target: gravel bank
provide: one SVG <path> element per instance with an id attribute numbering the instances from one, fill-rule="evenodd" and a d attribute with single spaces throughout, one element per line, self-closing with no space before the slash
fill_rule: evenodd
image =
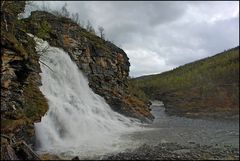
<path id="1" fill-rule="evenodd" d="M 102 159 L 107 160 L 204 160 L 208 159 L 213 160 L 239 160 L 239 149 L 230 147 L 229 146 L 221 147 L 217 147 L 195 144 L 187 146 L 183 146 L 175 143 L 162 143 L 155 146 L 151 146 L 145 144 L 134 150 L 127 150 L 124 152 L 113 155 L 107 156 Z"/>

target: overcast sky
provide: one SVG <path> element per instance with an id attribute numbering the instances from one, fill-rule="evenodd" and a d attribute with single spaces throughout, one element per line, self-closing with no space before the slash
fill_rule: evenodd
<path id="1" fill-rule="evenodd" d="M 193 61 L 213 55 L 225 50 L 239 45 L 239 1 L 211 1 L 200 1 L 202 2 L 190 1 L 186 2 L 180 1 L 131 1 L 67 1 L 67 9 L 72 13 L 79 12 L 81 20 L 87 22 L 88 19 L 93 25 L 96 30 L 99 26 L 103 26 L 105 30 L 106 39 L 111 40 L 125 51 L 130 59 L 130 76 L 134 77 L 163 72 Z M 65 2 L 61 1 L 49 1 L 44 3 L 51 8 L 61 8 Z M 40 6 L 44 2 L 36 2 Z"/>

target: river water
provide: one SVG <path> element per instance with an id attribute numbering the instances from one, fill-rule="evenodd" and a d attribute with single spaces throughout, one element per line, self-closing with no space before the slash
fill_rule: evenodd
<path id="1" fill-rule="evenodd" d="M 152 107 L 152 113 L 155 117 L 153 124 L 141 124 L 135 119 L 128 118 L 113 111 L 101 96 L 94 93 L 88 86 L 88 81 L 66 52 L 58 48 L 49 46 L 47 42 L 35 37 L 36 45 L 36 49 L 41 55 L 43 50 L 45 53 L 41 56 L 40 60 L 49 66 L 41 64 L 41 72 L 42 85 L 40 89 L 47 99 L 49 106 L 48 112 L 42 117 L 41 122 L 35 124 L 37 148 L 36 149 L 39 154 L 45 153 L 58 155 L 65 159 L 70 159 L 74 156 L 79 156 L 80 159 L 88 158 L 99 159 L 106 154 L 117 153 L 129 149 L 133 149 L 145 144 L 151 145 L 170 142 L 184 145 L 189 144 L 196 144 L 224 146 L 225 145 L 239 148 L 239 121 L 234 121 L 195 119 L 167 115 L 164 111 L 164 107 L 161 102 L 153 101 Z"/>
<path id="2" fill-rule="evenodd" d="M 165 108 L 161 101 L 153 101 L 151 107 L 152 113 L 155 117 L 153 124 L 143 125 L 142 130 L 122 135 L 122 139 L 130 143 L 128 144 L 121 144 L 126 148 L 121 152 L 126 152 L 134 149 L 144 144 L 151 145 L 157 145 L 161 143 L 176 143 L 185 146 L 206 145 L 218 148 L 230 147 L 239 149 L 239 120 L 229 120 L 197 119 L 183 117 L 177 116 L 171 116 L 165 113 Z M 101 159 L 102 156 L 97 155 L 92 159 Z M 107 155 L 111 155 L 111 153 L 106 153 Z"/>
<path id="3" fill-rule="evenodd" d="M 166 143 L 170 142 L 177 143 L 182 145 L 186 145 L 195 144 L 217 146 L 217 147 L 226 146 L 230 146 L 235 148 L 239 148 L 239 120 L 217 120 L 199 119 L 185 118 L 187 117 L 170 116 L 164 112 L 165 108 L 162 102 L 154 101 L 151 107 L 152 109 L 152 113 L 155 117 L 153 124 L 150 124 L 147 128 L 152 129 L 133 133 L 127 136 L 139 143 L 144 143 L 148 144 L 153 145 L 160 143 Z"/>

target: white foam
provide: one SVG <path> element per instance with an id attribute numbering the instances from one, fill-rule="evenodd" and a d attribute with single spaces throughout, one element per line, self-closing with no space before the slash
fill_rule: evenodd
<path id="1" fill-rule="evenodd" d="M 118 151 L 125 148 L 128 146 L 134 144 L 120 137 L 124 134 L 129 133 L 141 129 L 137 124 L 136 120 L 131 119 L 113 111 L 101 96 L 97 95 L 89 88 L 87 80 L 77 66 L 63 50 L 58 48 L 49 46 L 47 42 L 35 37 L 36 44 L 36 49 L 41 56 L 39 60 L 45 63 L 40 63 L 42 72 L 41 74 L 42 86 L 39 88 L 48 100 L 49 108 L 48 112 L 42 117 L 41 122 L 35 124 L 37 143 L 38 141 L 38 151 L 43 151 L 51 153 L 85 156 L 97 154 L 101 154 Z"/>

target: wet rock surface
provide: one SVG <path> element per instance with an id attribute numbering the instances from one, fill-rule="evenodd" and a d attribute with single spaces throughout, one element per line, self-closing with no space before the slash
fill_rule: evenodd
<path id="1" fill-rule="evenodd" d="M 1 135 L 1 160 L 41 160 L 39 156 L 32 150 L 31 146 L 27 145 L 27 143 L 26 142 L 21 140 L 22 141 L 16 141 L 18 140 L 14 137 L 10 137 L 6 135 L 2 134 Z"/>
<path id="2" fill-rule="evenodd" d="M 145 144 L 138 148 L 134 150 L 126 150 L 126 152 L 119 153 L 114 155 L 104 157 L 103 160 L 209 160 L 239 160 L 239 149 L 228 146 L 223 147 L 223 148 L 211 146 L 195 144 L 190 146 L 184 146 L 174 143 L 162 143 L 155 146 L 151 146 Z"/>
<path id="3" fill-rule="evenodd" d="M 97 36 L 85 30 L 68 18 L 60 17 L 55 16 L 47 12 L 39 11 L 34 11 L 29 18 L 24 20 L 28 32 L 48 41 L 50 45 L 61 48 L 69 54 L 71 58 L 85 74 L 89 81 L 89 85 L 93 90 L 96 93 L 102 96 L 112 108 L 114 110 L 125 115 L 143 120 L 144 121 L 149 121 L 153 120 L 153 116 L 151 115 L 149 105 L 131 94 L 128 90 L 128 86 L 129 66 L 130 66 L 129 59 L 124 51 L 112 43 L 104 40 Z"/>

